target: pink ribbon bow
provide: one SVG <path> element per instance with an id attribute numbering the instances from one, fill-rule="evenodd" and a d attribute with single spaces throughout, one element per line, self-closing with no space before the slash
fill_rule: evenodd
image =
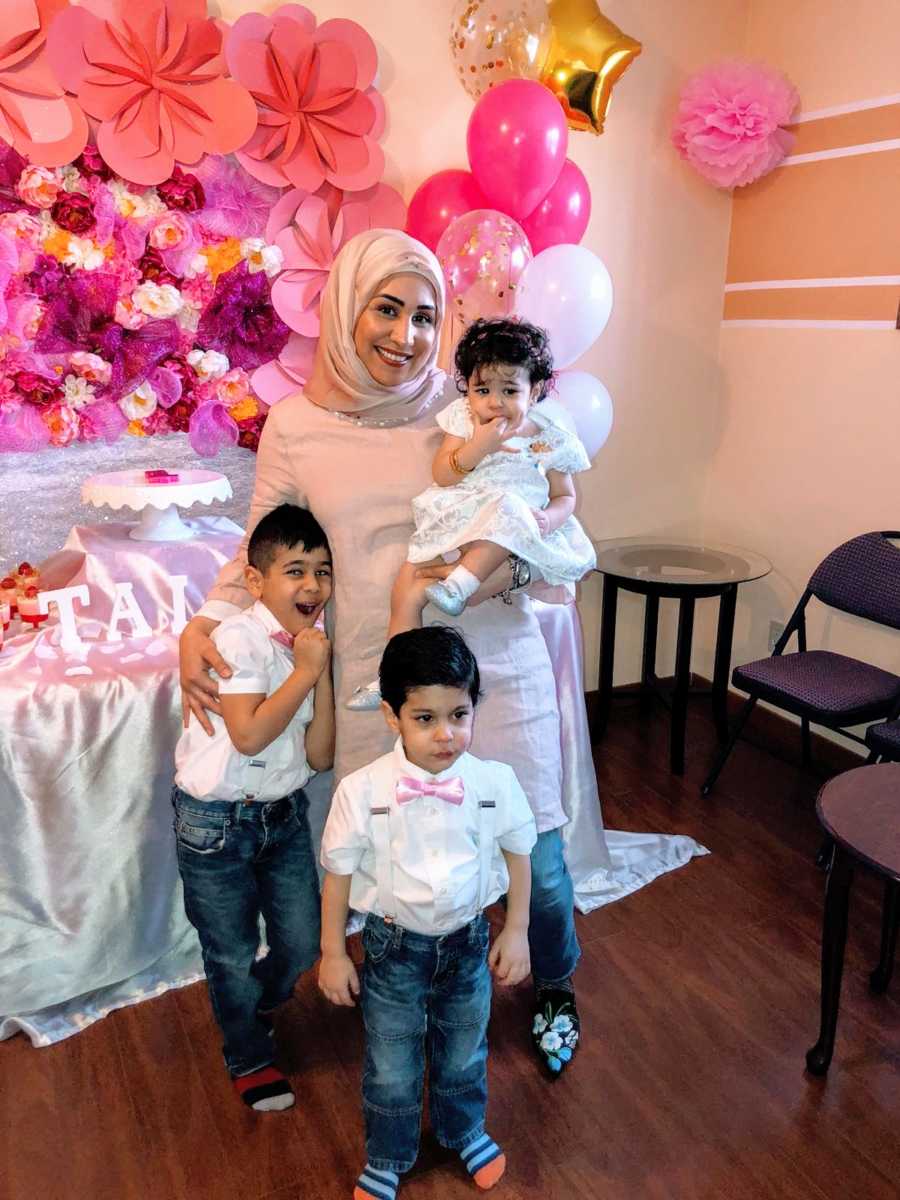
<path id="1" fill-rule="evenodd" d="M 288 650 L 293 650 L 294 639 L 285 630 L 278 630 L 280 631 L 270 634 L 271 640 L 282 646 Z"/>
<path id="2" fill-rule="evenodd" d="M 409 777 L 401 777 L 396 784 L 396 796 L 398 804 L 402 805 L 420 797 L 433 797 L 454 805 L 460 805 L 464 798 L 464 788 L 462 778 L 454 777 L 445 780 L 431 782 Z"/>

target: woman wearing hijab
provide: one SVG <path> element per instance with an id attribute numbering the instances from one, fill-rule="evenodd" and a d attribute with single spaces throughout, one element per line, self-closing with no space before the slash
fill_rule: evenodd
<path id="1" fill-rule="evenodd" d="M 388 619 L 391 584 L 405 556 L 412 528 L 411 499 L 430 484 L 430 465 L 443 434 L 433 418 L 458 393 L 436 364 L 439 332 L 445 305 L 443 278 L 437 259 L 426 247 L 397 230 L 374 230 L 357 235 L 340 251 L 322 296 L 320 341 L 312 377 L 305 389 L 272 407 L 260 441 L 254 495 L 239 557 L 223 569 L 205 604 L 182 634 L 182 683 L 185 707 L 205 723 L 204 708 L 216 708 L 215 687 L 207 672 L 229 673 L 207 635 L 217 622 L 250 602 L 243 580 L 247 538 L 264 514 L 283 502 L 308 506 L 327 533 L 333 557 L 333 655 L 337 719 L 336 780 L 390 750 L 390 738 L 380 713 L 348 713 L 344 704 L 356 689 L 376 676 Z M 523 593 L 487 600 L 510 586 L 510 571 L 505 567 L 456 621 L 479 663 L 484 692 L 471 751 L 479 757 L 504 760 L 513 767 L 535 815 L 539 836 L 532 859 L 533 882 L 529 936 L 536 1001 L 532 1024 L 533 1045 L 550 1074 L 561 1071 L 577 1045 L 578 1025 L 571 979 L 580 954 L 574 926 L 572 882 L 563 858 L 560 828 L 568 821 L 563 809 L 559 713 L 551 661 L 530 601 Z M 547 1053 L 541 1034 L 550 1026 L 564 1030 L 568 1054 Z M 566 744 L 587 757 L 583 769 L 592 771 L 589 745 Z M 447 618 L 426 608 L 425 618 Z"/>

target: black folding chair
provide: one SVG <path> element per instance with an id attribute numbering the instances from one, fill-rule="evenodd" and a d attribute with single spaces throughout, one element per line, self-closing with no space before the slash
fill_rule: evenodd
<path id="1" fill-rule="evenodd" d="M 829 607 L 900 630 L 900 550 L 890 539 L 900 539 L 899 532 L 871 532 L 852 539 L 833 550 L 816 569 L 770 657 L 737 667 L 732 674 L 732 685 L 749 695 L 701 790 L 704 797 L 710 793 L 756 703 L 761 699 L 800 718 L 803 764 L 810 764 L 810 724 L 817 724 L 837 731 L 865 745 L 848 727 L 893 717 L 900 702 L 900 677 L 871 664 L 829 651 L 807 649 L 806 608 L 812 596 Z M 784 654 L 785 645 L 796 632 L 799 652 Z"/>

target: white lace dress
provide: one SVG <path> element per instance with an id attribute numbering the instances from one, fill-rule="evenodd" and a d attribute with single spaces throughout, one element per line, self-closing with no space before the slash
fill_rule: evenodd
<path id="1" fill-rule="evenodd" d="M 537 403 L 528 410 L 528 419 L 539 428 L 535 435 L 510 438 L 507 444 L 520 452 L 512 454 L 501 451 L 486 456 L 479 465 L 456 484 L 444 488 L 435 484 L 412 500 L 415 531 L 410 543 L 409 562 L 420 563 L 443 555 L 473 541 L 486 540 L 502 546 L 537 568 L 548 584 L 572 586 L 596 565 L 594 550 L 578 520 L 572 515 L 556 530 L 542 538 L 532 510 L 545 508 L 549 499 L 548 469 L 570 474 L 588 469 L 591 464 L 577 435 L 552 420 Z M 435 417 L 446 433 L 467 439 L 472 436 L 473 426 L 465 398 L 461 396 Z"/>

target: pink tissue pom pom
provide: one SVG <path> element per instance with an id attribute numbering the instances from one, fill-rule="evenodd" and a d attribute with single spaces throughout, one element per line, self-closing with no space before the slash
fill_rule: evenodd
<path id="1" fill-rule="evenodd" d="M 729 189 L 750 183 L 766 174 L 781 162 L 793 144 L 794 136 L 781 127 L 788 124 L 799 103 L 798 92 L 784 75 L 762 64 L 726 62 L 709 68 L 688 80 L 682 91 L 672 139 L 677 150 L 702 176 L 718 187 Z"/>

